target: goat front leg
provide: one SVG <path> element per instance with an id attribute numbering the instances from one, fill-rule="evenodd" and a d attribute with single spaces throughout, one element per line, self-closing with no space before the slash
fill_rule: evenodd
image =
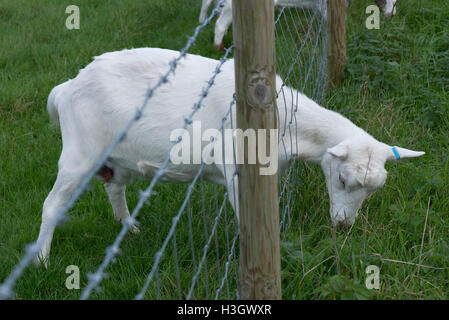
<path id="1" fill-rule="evenodd" d="M 224 44 L 224 37 L 228 29 L 232 22 L 232 6 L 230 5 L 226 2 L 219 17 L 216 22 L 215 29 L 215 34 L 214 45 L 217 50 L 224 50 L 225 45 Z"/>
<path id="2" fill-rule="evenodd" d="M 217 169 L 221 174 L 222 179 L 219 183 L 224 185 L 226 188 L 228 199 L 234 211 L 237 222 L 239 221 L 239 203 L 238 180 L 238 175 L 234 173 L 236 172 L 236 165 L 224 164 L 226 165 L 217 165 Z"/>
<path id="3" fill-rule="evenodd" d="M 200 14 L 199 19 L 199 23 L 203 23 L 206 19 L 208 9 L 212 1 L 213 0 L 203 0 Z"/>
<path id="4" fill-rule="evenodd" d="M 228 196 L 230 202 L 234 210 L 237 223 L 239 223 L 239 201 L 238 196 L 239 198 L 238 187 L 238 176 L 236 175 L 231 175 L 233 176 L 228 178 L 227 188 Z"/>
<path id="5" fill-rule="evenodd" d="M 126 191 L 126 184 L 120 184 L 112 182 L 108 182 L 104 184 L 104 185 L 115 216 L 116 220 L 123 222 L 130 216 L 129 210 L 127 204 L 125 191 Z M 138 233 L 139 231 L 138 227 L 134 225 L 131 229 L 131 232 Z"/>

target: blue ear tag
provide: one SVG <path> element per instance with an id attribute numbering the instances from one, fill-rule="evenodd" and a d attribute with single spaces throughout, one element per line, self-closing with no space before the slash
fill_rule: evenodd
<path id="1" fill-rule="evenodd" d="M 392 150 L 394 154 L 396 159 L 399 160 L 400 158 L 399 154 L 396 149 L 397 148 L 393 147 Z"/>

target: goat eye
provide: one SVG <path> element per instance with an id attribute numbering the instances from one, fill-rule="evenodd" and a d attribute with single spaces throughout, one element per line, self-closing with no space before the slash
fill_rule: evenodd
<path id="1" fill-rule="evenodd" d="M 339 176 L 339 180 L 342 184 L 344 188 L 345 186 L 345 182 L 342 176 L 341 175 L 340 173 Z"/>

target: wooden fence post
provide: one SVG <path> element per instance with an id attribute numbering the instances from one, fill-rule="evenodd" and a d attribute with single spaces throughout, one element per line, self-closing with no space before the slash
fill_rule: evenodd
<path id="1" fill-rule="evenodd" d="M 261 175 L 259 169 L 267 166 L 260 165 L 258 155 L 256 164 L 248 164 L 248 148 L 239 151 L 244 153 L 245 164 L 239 164 L 238 168 L 240 244 L 240 259 L 239 270 L 241 299 L 281 299 L 280 256 L 280 236 L 278 190 L 278 173 L 271 175 Z M 250 129 L 256 129 L 256 137 L 259 129 L 266 129 L 266 151 L 270 150 L 270 129 L 277 129 L 275 73 L 274 11 L 273 0 L 233 0 L 233 35 L 235 47 L 235 74 L 237 105 L 237 127 L 243 130 Z M 269 156 L 277 158 L 277 136 L 275 154 Z M 261 145 L 257 136 L 257 153 Z"/>
<path id="2" fill-rule="evenodd" d="M 327 0 L 328 37 L 327 52 L 327 87 L 337 86 L 341 84 L 346 61 L 346 0 Z"/>

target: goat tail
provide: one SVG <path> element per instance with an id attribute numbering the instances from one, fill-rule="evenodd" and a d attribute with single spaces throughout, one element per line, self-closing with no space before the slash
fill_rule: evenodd
<path id="1" fill-rule="evenodd" d="M 68 81 L 57 86 L 52 89 L 48 97 L 47 106 L 47 111 L 50 117 L 50 121 L 54 126 L 58 127 L 59 125 L 59 120 L 58 105 L 60 105 L 61 101 L 61 96 L 64 96 L 64 87 L 71 81 Z"/>
<path id="2" fill-rule="evenodd" d="M 58 126 L 59 124 L 59 116 L 57 108 L 57 101 L 58 91 L 59 86 L 57 86 L 52 89 L 49 95 L 47 103 L 47 111 L 50 117 L 50 121 L 54 126 Z"/>

